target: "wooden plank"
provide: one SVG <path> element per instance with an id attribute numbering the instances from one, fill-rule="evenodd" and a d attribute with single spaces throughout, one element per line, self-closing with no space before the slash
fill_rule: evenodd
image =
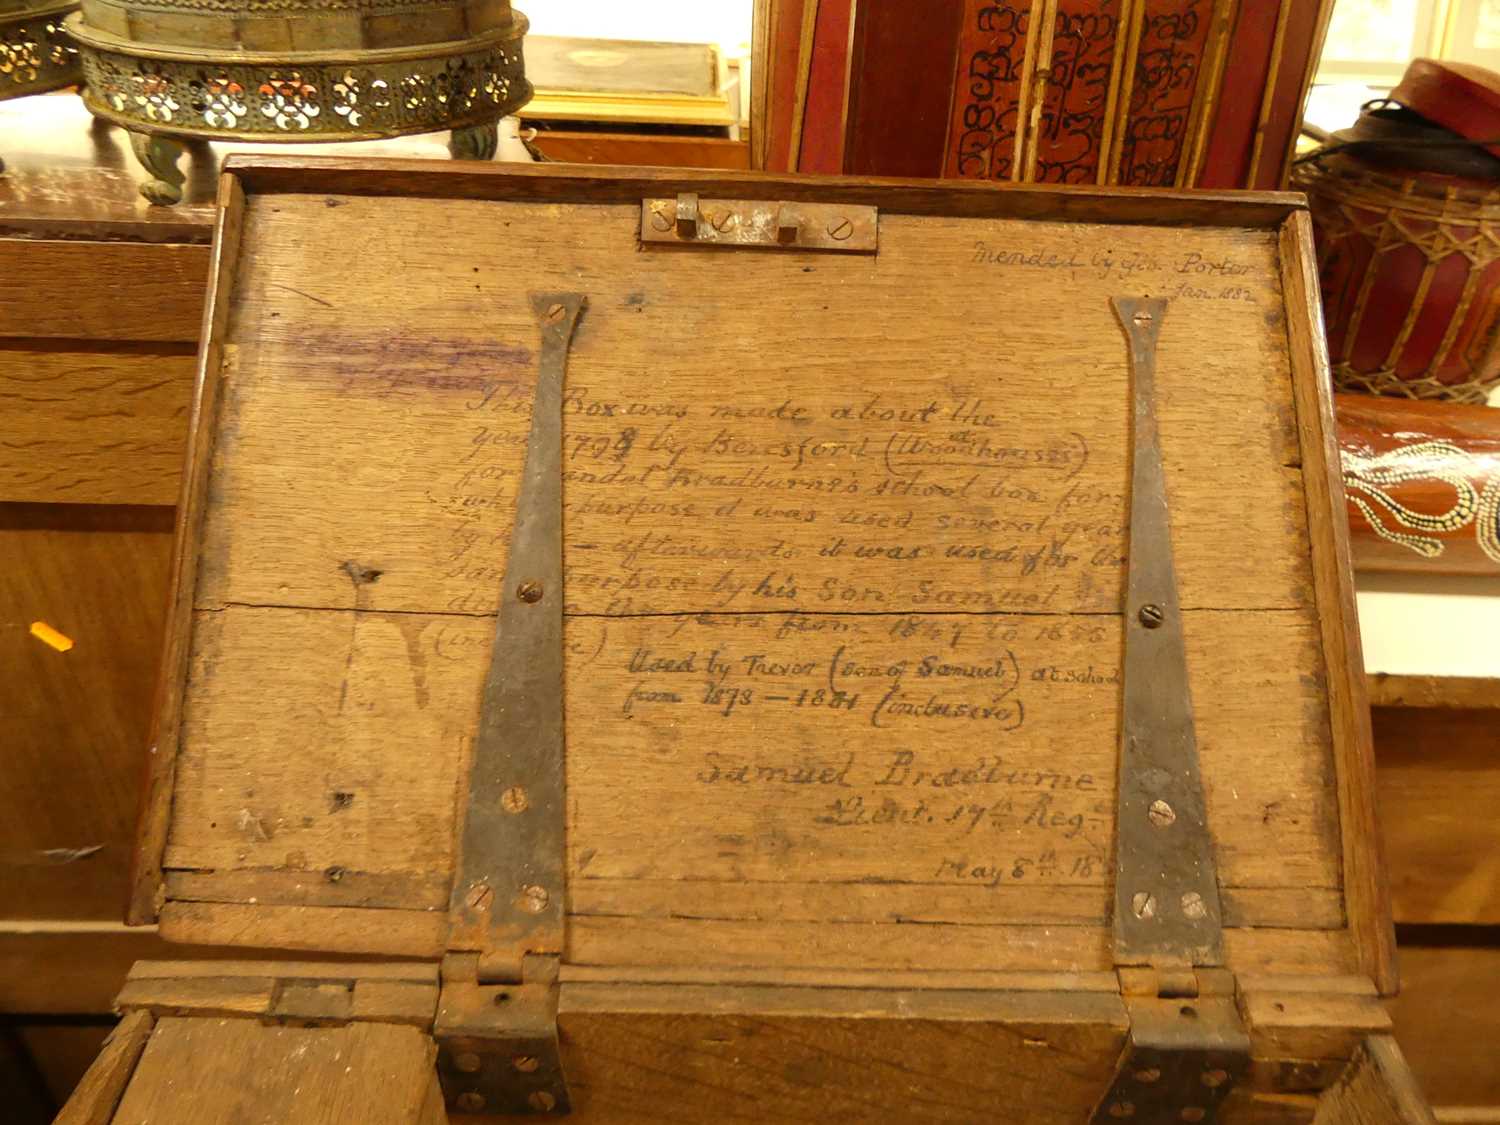
<path id="1" fill-rule="evenodd" d="M 818 993 L 811 1001 L 798 990 L 701 988 L 646 989 L 603 985 L 563 987 L 558 1019 L 577 1121 L 615 1125 L 700 1121 L 804 1122 L 808 1120 L 919 1122 L 993 1119 L 998 1110 L 1008 1119 L 1072 1125 L 1086 1117 L 1109 1078 L 1124 1039 L 1125 1017 L 1118 996 L 897 993 Z"/>
<path id="2" fill-rule="evenodd" d="M 1375 673 L 1368 677 L 1371 708 L 1492 709 L 1500 708 L 1500 678 L 1410 675 Z"/>
<path id="3" fill-rule="evenodd" d="M 1205 228 L 1269 227 L 1306 208 L 1301 194 L 1281 192 L 1168 192 L 1151 188 L 1005 185 L 959 181 L 858 177 L 800 177 L 777 173 L 686 173 L 670 169 L 598 168 L 466 162 L 444 165 L 410 160 L 258 154 L 229 156 L 224 167 L 251 195 L 283 192 L 480 200 L 529 199 L 544 202 L 640 203 L 643 198 L 695 191 L 707 198 L 772 198 L 792 201 L 821 199 L 876 206 L 886 213 L 1186 226 Z"/>
<path id="4" fill-rule="evenodd" d="M 1076 686 L 1054 720 L 1036 712 L 985 799 L 918 782 L 924 764 L 906 751 L 905 726 L 868 726 L 881 696 L 864 689 L 849 710 L 749 701 L 731 716 L 694 698 L 673 706 L 645 699 L 681 684 L 679 673 L 631 671 L 630 664 L 660 630 L 656 618 L 580 618 L 569 624 L 570 675 L 594 688 L 568 696 L 575 811 L 570 847 L 575 912 L 726 915 L 738 894 L 765 913 L 779 894 L 801 896 L 804 911 L 858 910 L 849 918 L 1033 917 L 1033 896 L 1006 890 L 1052 884 L 1075 896 L 1046 904 L 1057 920 L 1103 920 L 1109 875 L 1105 852 L 1112 777 L 1114 666 L 1096 663 L 1098 684 Z M 195 670 L 214 668 L 189 718 L 168 865 L 197 870 L 170 878 L 175 898 L 350 905 L 368 871 L 413 889 L 406 906 L 444 907 L 452 844 L 451 807 L 445 797 L 457 782 L 490 636 L 486 618 L 367 613 L 351 635 L 348 615 L 239 607 L 200 613 Z M 1237 614 L 1205 614 L 1189 630 L 1200 690 L 1199 726 L 1218 751 L 1205 777 L 1220 829 L 1224 881 L 1247 923 L 1339 925 L 1340 911 L 1313 888 L 1337 889 L 1326 776 L 1317 771 L 1316 699 L 1274 656 L 1283 640 Z M 866 728 L 862 748 L 818 763 L 844 782 L 827 786 L 737 777 L 767 712 L 787 726 L 781 737 L 797 745 L 836 739 L 856 721 Z M 743 670 L 745 652 L 786 663 L 809 644 L 803 632 L 774 637 L 777 622 L 726 643 L 721 620 L 681 623 L 670 654 L 710 651 Z M 907 651 L 882 622 L 851 615 L 839 637 L 848 659 L 889 669 Z M 786 847 L 806 857 L 808 875 L 794 880 L 776 851 L 756 844 L 754 792 L 778 792 Z M 673 739 L 689 707 L 721 730 L 714 749 L 694 752 L 688 763 L 653 760 L 651 746 Z M 965 809 L 953 832 L 906 823 L 899 860 L 889 854 L 890 826 L 870 819 L 887 798 L 945 823 Z M 792 698 L 825 690 L 826 665 L 799 675 L 761 676 L 747 690 Z M 1265 670 L 1264 693 L 1253 700 L 1209 689 L 1244 659 Z M 680 836 L 662 838 L 652 808 L 621 801 L 626 790 L 656 792 L 675 807 Z M 971 771 L 966 729 L 933 732 L 926 754 L 952 754 L 954 768 Z M 1263 750 L 1267 736 L 1310 750 L 1295 769 L 1268 771 Z M 1088 665 L 1098 645 L 1047 641 L 1046 648 L 1065 667 Z M 322 692 L 348 675 L 349 705 L 343 713 L 317 704 Z M 316 757 L 268 755 L 264 748 L 306 739 L 322 748 Z M 380 748 L 416 744 L 432 748 L 425 759 L 402 758 Z M 303 662 L 268 672 L 275 652 L 305 652 Z M 1065 777 L 1046 766 L 1067 746 L 1075 756 Z M 1012 644 L 1019 660 L 1031 666 L 1034 638 Z M 944 860 L 955 845 L 975 856 L 960 868 Z M 951 659 L 979 658 L 983 650 L 961 643 Z M 1050 630 L 1049 618 L 1025 619 L 1028 629 Z M 403 905 L 390 893 L 369 904 Z M 801 883 L 778 893 L 774 882 Z"/>
<path id="5" fill-rule="evenodd" d="M 53 1125 L 108 1125 L 115 1120 L 115 1110 L 130 1080 L 154 1027 L 154 1018 L 147 1012 L 133 1012 L 124 1016 L 105 1041 L 103 1049 L 64 1106 Z"/>
<path id="6" fill-rule="evenodd" d="M 176 549 L 173 556 L 169 600 L 171 627 L 164 639 L 153 712 L 153 728 L 135 850 L 132 856 L 126 921 L 136 925 L 155 920 L 176 759 L 179 698 L 188 657 L 185 608 L 192 605 L 197 576 L 197 541 L 218 410 L 218 391 L 223 367 L 230 359 L 221 347 L 229 316 L 230 284 L 237 262 L 244 194 L 236 178 L 225 174 L 221 177 L 208 298 L 201 308 L 202 345 L 189 424 L 188 463 L 194 467 L 184 473 L 177 515 Z"/>
<path id="7" fill-rule="evenodd" d="M 171 505 L 176 503 L 184 451 L 192 373 L 195 363 L 191 353 L 121 350 L 87 350 L 71 343 L 59 349 L 34 340 L 18 346 L 0 346 L 0 498 L 8 502 L 151 505 Z"/>
<path id="8" fill-rule="evenodd" d="M 193 343 L 198 339 L 209 251 L 204 245 L 109 243 L 0 238 L 0 303 L 8 312 L 0 328 L 0 337 L 42 337 L 72 339 L 175 342 Z"/>
<path id="9" fill-rule="evenodd" d="M 552 161 L 604 165 L 634 165 L 736 170 L 747 170 L 750 166 L 749 142 L 714 138 L 570 132 L 549 129 L 537 133 L 530 143 Z"/>
<path id="10" fill-rule="evenodd" d="M 1500 748 L 1497 744 L 1495 712 L 1490 710 L 1378 708 L 1371 714 L 1376 735 L 1381 826 L 1386 850 L 1395 916 L 1402 923 L 1500 923 L 1500 824 L 1493 813 L 1500 799 Z"/>
<path id="11" fill-rule="evenodd" d="M 1340 1081 L 1321 1097 L 1314 1125 L 1435 1125 L 1435 1119 L 1393 1038 L 1389 1036 L 1370 1036 Z"/>
<path id="12" fill-rule="evenodd" d="M 1437 1107 L 1500 1107 L 1500 1068 L 1497 1064 L 1496 1046 L 1500 1041 L 1500 943 L 1494 928 L 1446 927 L 1435 932 L 1419 930 L 1421 944 L 1403 942 L 1401 950 L 1402 992 L 1391 1004 L 1395 1033 L 1424 1092 Z"/>
<path id="13" fill-rule="evenodd" d="M 215 964 L 248 956 L 285 962 L 296 955 L 285 951 L 202 945 L 187 948 L 166 943 L 152 927 L 128 928 L 116 922 L 0 923 L 0 1011 L 47 1016 L 76 1016 L 109 1013 L 134 964 L 145 960 L 192 956 L 203 961 L 206 976 L 219 972 Z M 397 970 L 400 977 L 432 971 L 432 967 L 407 964 Z"/>
<path id="14" fill-rule="evenodd" d="M 127 978 L 132 982 L 151 980 L 221 979 L 235 977 L 272 977 L 283 980 L 310 979 L 357 979 L 362 982 L 391 982 L 436 985 L 439 978 L 438 965 L 415 962 L 380 963 L 374 962 L 276 960 L 272 961 L 229 961 L 141 960 L 131 967 Z"/>
<path id="15" fill-rule="evenodd" d="M 221 975 L 208 975 L 203 966 L 185 965 L 192 972 L 179 976 L 167 975 L 171 964 L 149 970 L 150 975 L 131 974 L 115 1003 L 123 1010 L 147 1010 L 159 1017 L 170 1015 L 254 1017 L 303 1023 L 363 1020 L 431 1028 L 439 996 L 435 966 L 429 966 L 424 979 L 403 979 L 388 966 L 374 966 L 368 979 L 359 963 L 330 963 L 230 962 L 213 966 Z M 280 972 L 284 963 L 292 971 Z"/>
<path id="16" fill-rule="evenodd" d="M 6 721 L 5 751 L 0 763 L 0 918 L 117 919 L 132 841 L 150 720 L 150 697 L 164 625 L 163 600 L 172 545 L 170 509 L 0 504 L 0 667 L 0 713 Z M 52 632 L 33 633 L 38 623 Z"/>
<path id="17" fill-rule="evenodd" d="M 1396 989 L 1395 945 L 1389 893 L 1382 866 L 1375 808 L 1374 761 L 1363 660 L 1353 588 L 1347 525 L 1333 418 L 1327 356 L 1309 216 L 1302 212 L 1288 218 L 1282 229 L 1281 254 L 1284 285 L 1288 301 L 1287 336 L 1296 373 L 1297 417 L 1304 473 L 1319 617 L 1324 630 L 1322 648 L 1335 756 L 1347 911 L 1362 967 L 1387 995 Z"/>
<path id="18" fill-rule="evenodd" d="M 165 1018 L 160 1020 L 117 1111 L 121 1121 L 190 1121 L 204 1125 L 226 1125 L 251 1119 L 275 1121 L 282 1125 L 332 1125 L 336 1122 L 360 1121 L 373 1125 L 413 1125 L 428 1111 L 436 1050 L 430 1036 L 414 1028 L 372 1023 L 316 1028 L 265 1026 L 250 1020 Z"/>
<path id="19" fill-rule="evenodd" d="M 438 958 L 445 952 L 448 926 L 446 913 L 392 910 L 371 911 L 356 908 L 276 906 L 249 904 L 187 903 L 168 903 L 161 909 L 160 931 L 167 940 L 187 944 L 226 944 L 320 953 L 361 953 L 385 957 Z"/>
<path id="20" fill-rule="evenodd" d="M 1368 1035 L 1390 1032 L 1391 1018 L 1377 996 L 1336 992 L 1270 989 L 1242 989 L 1238 1001 L 1252 1038 L 1252 1052 L 1256 1059 L 1285 1060 L 1328 1060 L 1341 1063 L 1350 1058 Z"/>

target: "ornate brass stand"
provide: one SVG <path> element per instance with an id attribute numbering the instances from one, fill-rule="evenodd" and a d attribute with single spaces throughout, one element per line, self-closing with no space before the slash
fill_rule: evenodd
<path id="1" fill-rule="evenodd" d="M 80 80 L 78 53 L 63 33 L 63 17 L 76 8 L 76 0 L 60 3 L 32 0 L 0 0 L 0 101 L 77 84 Z"/>
<path id="2" fill-rule="evenodd" d="M 491 159 L 496 151 L 499 119 L 529 100 L 521 48 L 527 20 L 503 0 L 87 0 L 66 25 L 82 52 L 86 104 L 92 113 L 129 129 L 135 154 L 153 178 L 140 191 L 153 204 L 172 204 L 182 199 L 181 138 L 285 142 L 368 140 L 451 128 L 450 150 L 459 158 Z"/>

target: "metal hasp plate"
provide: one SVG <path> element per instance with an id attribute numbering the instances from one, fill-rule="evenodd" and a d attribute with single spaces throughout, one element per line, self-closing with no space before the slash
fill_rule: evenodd
<path id="1" fill-rule="evenodd" d="M 693 244 L 874 254 L 878 248 L 878 212 L 874 206 L 742 200 L 702 200 L 694 193 L 682 193 L 673 198 L 646 198 L 642 204 L 640 238 L 643 243 Z"/>
<path id="2" fill-rule="evenodd" d="M 569 1102 L 557 1045 L 555 979 L 564 939 L 564 759 L 561 403 L 568 353 L 586 297 L 580 293 L 532 294 L 541 337 L 536 390 L 488 677 L 485 683 L 471 772 L 459 867 L 450 902 L 451 927 L 436 1034 L 441 1045 L 440 1070 L 450 1106 L 466 1112 L 568 1112 Z"/>
<path id="3" fill-rule="evenodd" d="M 1164 298 L 1116 297 L 1112 302 L 1129 344 L 1132 393 L 1132 467 L 1127 589 L 1123 615 L 1123 695 L 1118 780 L 1114 952 L 1131 1021 L 1130 1040 L 1113 1083 L 1093 1115 L 1095 1123 L 1128 1118 L 1136 1122 L 1212 1122 L 1229 1091 L 1248 1066 L 1248 1040 L 1235 1005 L 1233 976 L 1222 970 L 1223 946 L 1221 903 L 1199 765 L 1181 613 L 1172 552 L 1171 525 L 1155 405 L 1156 347 L 1169 302 Z M 1124 989 L 1128 975 L 1144 970 L 1150 987 Z"/>

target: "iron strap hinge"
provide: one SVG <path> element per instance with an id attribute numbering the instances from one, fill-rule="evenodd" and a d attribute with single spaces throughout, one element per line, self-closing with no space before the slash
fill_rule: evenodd
<path id="1" fill-rule="evenodd" d="M 1136 1125 L 1177 1125 L 1182 1122 L 1209 1123 L 1215 1121 L 1229 1093 L 1248 1075 L 1250 1040 L 1238 1010 L 1233 973 L 1219 968 L 1161 974 L 1154 970 L 1121 970 L 1121 991 L 1129 1020 L 1129 1038 L 1112 1082 L 1091 1119 L 1096 1123 L 1129 1121 Z"/>
<path id="2" fill-rule="evenodd" d="M 557 1022 L 559 956 L 550 954 L 526 956 L 518 982 L 484 983 L 477 978 L 478 957 L 474 954 L 450 954 L 444 959 L 434 1035 L 439 1045 L 438 1071 L 448 1107 L 457 1112 L 495 1114 L 566 1114 L 571 1105 L 561 1059 Z"/>
<path id="3" fill-rule="evenodd" d="M 565 825 L 562 508 L 562 404 L 567 361 L 586 296 L 580 293 L 543 293 L 530 296 L 541 339 L 534 400 L 489 669 L 483 691 L 455 879 L 450 900 L 450 927 L 435 1032 L 440 1047 L 439 1070 L 449 1107 L 469 1113 L 567 1113 L 570 1107 L 557 1032 L 557 981 L 565 934 Z"/>
<path id="4" fill-rule="evenodd" d="M 1114 907 L 1114 954 L 1130 1024 L 1129 1039 L 1113 1081 L 1092 1116 L 1095 1123 L 1127 1119 L 1138 1123 L 1213 1122 L 1230 1091 L 1249 1069 L 1249 1041 L 1237 1008 L 1233 975 L 1224 967 L 1221 901 L 1196 739 L 1181 608 L 1173 558 L 1171 522 L 1156 409 L 1157 344 L 1169 303 L 1166 298 L 1116 297 L 1112 303 L 1129 346 L 1132 411 L 1131 494 L 1126 593 L 1122 623 L 1123 659 Z"/>

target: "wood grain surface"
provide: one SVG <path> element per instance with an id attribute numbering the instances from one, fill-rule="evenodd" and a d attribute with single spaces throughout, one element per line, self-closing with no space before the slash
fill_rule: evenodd
<path id="1" fill-rule="evenodd" d="M 1495 928 L 1455 927 L 1415 928 L 1401 950 L 1402 993 L 1391 1005 L 1395 1033 L 1425 1094 L 1445 1121 L 1451 1107 L 1473 1107 L 1477 1112 L 1466 1120 L 1491 1120 L 1500 1115 L 1500 939 Z"/>
<path id="2" fill-rule="evenodd" d="M 117 1120 L 115 1113 L 154 1028 L 155 1020 L 150 1013 L 142 1011 L 126 1014 L 105 1041 L 102 1050 L 64 1106 L 53 1125 L 108 1125 Z"/>
<path id="3" fill-rule="evenodd" d="M 167 1018 L 159 1019 L 113 1119 L 113 1125 L 143 1125 L 163 1121 L 232 1125 L 249 1120 L 274 1121 L 288 1125 L 322 1125 L 334 1121 L 357 1121 L 375 1125 L 423 1125 L 430 1120 L 430 1091 L 436 1080 L 434 1065 L 436 1049 L 429 1035 L 415 1028 L 381 1023 L 353 1023 L 340 1027 L 265 1026 L 251 1019 Z"/>
<path id="4" fill-rule="evenodd" d="M 0 711 L 6 722 L 5 752 L 0 761 L 0 918 L 119 919 L 134 832 L 142 761 L 147 747 L 153 682 L 163 634 L 163 600 L 172 542 L 170 509 L 0 504 L 0 573 L 4 574 L 0 636 Z M 53 631 L 50 644 L 32 631 L 38 623 Z"/>
<path id="5" fill-rule="evenodd" d="M 637 251 L 635 206 L 251 194 L 221 347 L 207 484 L 175 791 L 164 856 L 172 898 L 162 917 L 169 937 L 356 942 L 355 948 L 408 953 L 441 947 L 455 823 L 509 535 L 537 342 L 525 288 L 582 290 L 590 300 L 570 357 L 565 410 L 570 960 L 579 964 L 854 969 L 1108 968 L 1105 911 L 1110 865 L 1126 463 L 1127 352 L 1107 302 L 1118 291 L 1171 296 L 1162 342 L 1160 407 L 1204 770 L 1232 917 L 1231 954 L 1245 968 L 1340 974 L 1356 965 L 1339 899 L 1344 889 L 1326 675 L 1306 511 L 1277 230 L 1196 230 L 900 215 L 913 196 L 893 192 L 875 258 Z M 316 249 L 378 226 L 405 268 L 401 282 L 332 269 Z M 729 276 L 757 301 L 725 302 L 711 296 Z M 1075 311 L 1063 321 L 1048 313 L 1063 278 Z M 432 229 L 478 231 L 457 255 Z M 371 907 L 393 924 L 360 927 Z M 526 260 L 526 287 L 507 270 Z"/>
<path id="6" fill-rule="evenodd" d="M 1372 713 L 1377 737 L 1379 801 L 1396 921 L 1404 923 L 1500 924 L 1500 824 L 1493 813 L 1500 801 L 1500 749 L 1495 711 L 1402 708 L 1378 708 Z"/>
<path id="7" fill-rule="evenodd" d="M 125 343 L 95 344 L 72 342 L 0 342 L 0 497 L 9 502 L 90 504 L 175 505 L 185 448 L 195 344 L 169 351 L 134 348 Z"/>
<path id="8" fill-rule="evenodd" d="M 1313 1125 L 1436 1125 L 1436 1119 L 1426 1102 L 1394 1038 L 1386 1035 L 1369 1037 L 1338 1083 L 1327 1091 L 1320 1100 Z"/>

